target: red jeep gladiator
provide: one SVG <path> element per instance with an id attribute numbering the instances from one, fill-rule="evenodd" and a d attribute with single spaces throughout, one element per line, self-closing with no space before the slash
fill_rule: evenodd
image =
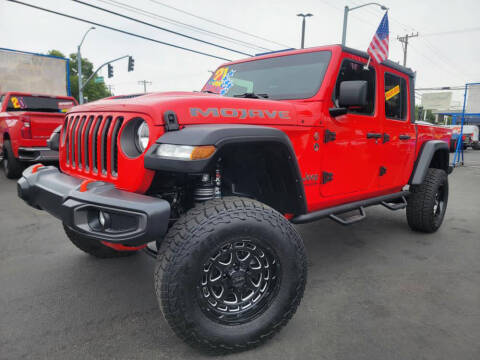
<path id="1" fill-rule="evenodd" d="M 414 123 L 414 72 L 391 61 L 367 66 L 368 53 L 336 45 L 268 54 L 225 64 L 216 70 L 200 92 L 168 92 L 114 97 L 77 107 L 67 114 L 62 130 L 51 135 L 51 146 L 60 150 L 60 169 L 39 164 L 29 167 L 18 182 L 18 195 L 32 206 L 49 212 L 62 221 L 66 234 L 78 249 L 100 258 L 128 256 L 154 242 L 158 251 L 154 282 L 159 305 L 167 321 L 177 335 L 188 343 L 206 350 L 223 352 L 250 348 L 273 336 L 293 315 L 303 295 L 307 272 L 305 247 L 294 225 L 329 217 L 345 226 L 366 218 L 364 207 L 379 204 L 390 210 L 406 209 L 407 222 L 413 230 L 432 233 L 442 224 L 448 201 L 449 146 L 450 130 Z"/>
<path id="2" fill-rule="evenodd" d="M 29 93 L 7 92 L 0 94 L 0 161 L 3 157 L 3 167 L 8 178 L 18 178 L 21 174 L 25 164 L 39 161 L 46 162 L 53 162 L 58 161 L 58 152 L 47 148 L 47 140 L 55 128 L 63 124 L 66 112 L 76 104 L 76 99 L 69 97 L 38 95 Z"/>

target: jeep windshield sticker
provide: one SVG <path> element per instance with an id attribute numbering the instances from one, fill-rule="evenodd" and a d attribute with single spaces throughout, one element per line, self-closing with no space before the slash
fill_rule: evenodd
<path id="1" fill-rule="evenodd" d="M 400 87 L 401 86 L 397 85 L 396 86 L 386 92 L 385 95 L 386 100 L 389 100 L 400 93 Z"/>
<path id="2" fill-rule="evenodd" d="M 245 119 L 262 118 L 273 119 L 277 118 L 284 119 L 291 119 L 289 111 L 266 110 L 248 109 L 220 108 L 209 108 L 205 109 L 195 108 L 189 108 L 190 115 L 193 117 L 207 117 L 211 116 L 215 117 L 234 118 Z"/>
<path id="3" fill-rule="evenodd" d="M 236 70 L 231 69 L 228 67 L 221 67 L 215 72 L 205 86 L 203 91 L 209 91 L 221 95 L 225 95 L 233 85 L 232 78 Z"/>

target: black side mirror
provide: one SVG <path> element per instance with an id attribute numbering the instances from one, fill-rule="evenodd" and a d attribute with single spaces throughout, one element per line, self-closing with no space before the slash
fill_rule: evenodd
<path id="1" fill-rule="evenodd" d="M 345 115 L 347 112 L 347 108 L 343 107 L 338 108 L 334 107 L 329 109 L 329 112 L 332 117 L 336 117 L 338 116 Z"/>
<path id="2" fill-rule="evenodd" d="M 62 125 L 60 125 L 53 131 L 47 142 L 48 147 L 52 150 L 57 151 L 59 150 L 59 146 L 60 134 L 62 127 Z"/>
<path id="3" fill-rule="evenodd" d="M 362 107 L 367 105 L 367 91 L 368 93 L 367 81 L 363 80 L 353 80 L 351 81 L 344 81 L 340 83 L 339 94 L 338 99 L 340 107 L 349 108 L 349 107 L 358 106 Z"/>

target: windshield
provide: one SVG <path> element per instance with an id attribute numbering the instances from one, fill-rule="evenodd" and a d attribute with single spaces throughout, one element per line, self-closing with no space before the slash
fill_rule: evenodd
<path id="1" fill-rule="evenodd" d="M 331 56 L 330 51 L 319 51 L 264 59 L 229 65 L 218 68 L 212 75 L 201 91 L 214 93 L 230 97 L 267 97 L 271 99 L 303 99 L 313 97 L 320 87 Z"/>
<path id="2" fill-rule="evenodd" d="M 55 98 L 38 96 L 31 96 L 11 95 L 7 107 L 7 111 L 11 112 L 18 111 L 41 112 L 66 112 L 75 105 L 73 101 L 68 99 Z"/>

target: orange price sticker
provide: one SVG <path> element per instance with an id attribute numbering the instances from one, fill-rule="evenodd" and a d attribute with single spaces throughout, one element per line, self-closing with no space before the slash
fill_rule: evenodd
<path id="1" fill-rule="evenodd" d="M 385 95 L 386 100 L 389 100 L 400 93 L 400 86 L 398 85 L 394 87 L 386 92 Z"/>

